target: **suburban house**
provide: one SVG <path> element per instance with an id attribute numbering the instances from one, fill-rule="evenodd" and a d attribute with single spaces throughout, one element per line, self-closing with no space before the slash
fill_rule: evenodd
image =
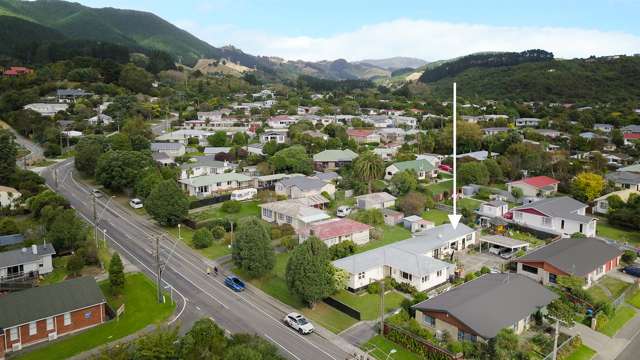
<path id="1" fill-rule="evenodd" d="M 252 186 L 253 182 L 252 178 L 246 175 L 238 173 L 224 173 L 220 174 L 206 175 L 178 180 L 182 188 L 189 196 L 204 197 L 211 196 L 218 192 L 230 191 L 238 189 L 247 188 Z"/>
<path id="2" fill-rule="evenodd" d="M 297 231 L 302 231 L 312 223 L 318 221 L 329 219 L 330 217 L 326 212 L 313 206 L 309 199 L 305 198 L 300 198 L 260 204 L 262 220 L 280 225 L 285 224 L 289 224 Z"/>
<path id="3" fill-rule="evenodd" d="M 415 215 L 411 215 L 402 219 L 404 227 L 408 229 L 413 233 L 420 232 L 434 227 L 435 226 L 433 222 L 426 220 L 419 216 Z"/>
<path id="4" fill-rule="evenodd" d="M 565 197 L 548 198 L 518 207 L 511 210 L 512 218 L 514 223 L 547 233 L 564 236 L 569 236 L 575 233 L 581 233 L 587 236 L 595 236 L 596 232 L 596 219 L 585 215 L 588 206 L 570 197 L 564 196 Z"/>
<path id="5" fill-rule="evenodd" d="M 7 208 L 14 209 L 22 195 L 19 191 L 14 188 L 0 185 L 0 208 Z"/>
<path id="6" fill-rule="evenodd" d="M 555 293 L 541 285 L 522 275 L 505 273 L 487 274 L 413 306 L 416 311 L 416 319 L 419 324 L 434 331 L 439 336 L 446 332 L 454 339 L 459 341 L 486 342 L 496 336 L 502 329 L 509 328 L 513 329 L 515 334 L 520 334 L 527 329 L 533 321 L 533 315 L 548 305 L 559 296 Z"/>
<path id="7" fill-rule="evenodd" d="M 334 170 L 351 163 L 354 159 L 358 157 L 358 154 L 349 149 L 344 150 L 325 150 L 321 152 L 314 155 L 313 159 L 315 170 L 319 171 Z"/>
<path id="8" fill-rule="evenodd" d="M 91 277 L 82 277 L 50 285 L 37 287 L 5 295 L 0 298 L 0 353 L 0 359 L 4 358 L 6 353 L 18 351 L 25 347 L 43 342 L 55 340 L 61 336 L 78 332 L 102 324 L 107 320 L 106 311 L 106 300 L 95 280 Z"/>
<path id="9" fill-rule="evenodd" d="M 377 134 L 374 130 L 368 129 L 347 129 L 347 135 L 357 143 L 360 144 L 376 143 L 380 143 L 381 139 L 379 134 Z"/>
<path id="10" fill-rule="evenodd" d="M 22 243 L 25 239 L 24 235 L 17 233 L 19 234 L 1 235 L 0 236 L 0 247 L 5 246 L 14 245 Z"/>
<path id="11" fill-rule="evenodd" d="M 397 162 L 389 166 L 385 170 L 385 179 L 390 180 L 396 173 L 407 170 L 412 170 L 416 173 L 419 180 L 431 179 L 437 177 L 437 170 L 433 164 L 429 161 L 424 159 L 422 160 L 413 160 L 407 161 Z"/>
<path id="12" fill-rule="evenodd" d="M 54 248 L 49 242 L 42 245 L 33 245 L 29 247 L 2 252 L 0 252 L 0 281 L 9 281 L 21 278 L 32 278 L 52 272 L 53 268 L 52 256 L 56 253 Z"/>
<path id="13" fill-rule="evenodd" d="M 381 209 L 393 207 L 395 206 L 396 197 L 393 196 L 388 193 L 384 192 L 377 192 L 379 193 L 374 193 L 362 195 L 356 197 L 356 204 L 357 208 L 366 210 L 371 209 Z"/>
<path id="14" fill-rule="evenodd" d="M 81 89 L 56 89 L 56 95 L 58 102 L 75 102 L 77 98 L 92 96 L 94 93 L 87 92 Z"/>
<path id="15" fill-rule="evenodd" d="M 498 199 L 483 203 L 482 203 L 479 208 L 476 212 L 479 216 L 488 218 L 501 217 L 505 215 L 509 210 L 507 202 Z"/>
<path id="16" fill-rule="evenodd" d="M 97 115 L 87 119 L 87 121 L 90 125 L 94 126 L 99 125 L 108 125 L 114 122 L 113 118 L 110 116 L 103 114 L 99 114 Z"/>
<path id="17" fill-rule="evenodd" d="M 519 188 L 522 190 L 524 197 L 534 197 L 549 196 L 554 194 L 557 192 L 557 188 L 560 181 L 546 176 L 536 176 L 507 183 L 507 191 L 511 193 L 513 188 Z"/>
<path id="18" fill-rule="evenodd" d="M 212 132 L 202 130 L 182 129 L 160 135 L 155 139 L 161 142 L 178 142 L 187 145 L 190 138 L 194 138 L 197 139 L 199 144 L 203 145 L 207 145 L 207 137 L 213 134 Z"/>
<path id="19" fill-rule="evenodd" d="M 15 66 L 11 66 L 11 67 L 3 71 L 2 75 L 6 77 L 15 77 L 27 74 L 29 74 L 33 73 L 33 69 L 28 68 L 24 67 Z"/>
<path id="20" fill-rule="evenodd" d="M 336 189 L 333 183 L 320 180 L 312 177 L 300 176 L 285 178 L 275 184 L 275 191 L 277 195 L 285 195 L 291 199 L 302 198 L 316 195 L 320 195 L 325 192 L 332 197 L 335 195 Z"/>
<path id="21" fill-rule="evenodd" d="M 274 116 L 270 118 L 267 122 L 268 126 L 272 128 L 281 129 L 288 128 L 289 126 L 294 124 L 298 122 L 299 121 L 295 118 L 291 117 L 287 115 L 277 115 L 279 116 Z"/>
<path id="22" fill-rule="evenodd" d="M 626 189 L 609 193 L 598 198 L 594 199 L 594 205 L 592 209 L 593 213 L 607 214 L 609 209 L 608 198 L 615 195 L 619 197 L 623 202 L 627 202 L 631 195 L 636 195 L 636 196 L 640 195 L 640 191 L 633 189 Z"/>
<path id="23" fill-rule="evenodd" d="M 624 141 L 624 145 L 635 145 L 640 139 L 640 133 L 624 133 L 623 136 Z"/>
<path id="24" fill-rule="evenodd" d="M 515 260 L 517 264 L 517 272 L 540 282 L 545 285 L 557 282 L 557 276 L 576 276 L 585 279 L 585 288 L 589 287 L 596 281 L 610 271 L 614 271 L 619 265 L 623 251 L 617 246 L 609 244 L 602 240 L 595 238 L 590 237 L 586 238 L 567 238 L 556 241 L 529 253 Z"/>
<path id="25" fill-rule="evenodd" d="M 613 172 L 609 172 L 605 174 L 605 179 L 608 181 L 613 182 L 614 186 L 619 189 L 630 189 L 640 191 L 640 173 L 625 171 L 617 171 Z"/>
<path id="26" fill-rule="evenodd" d="M 456 158 L 461 159 L 469 158 L 469 159 L 477 161 L 483 161 L 488 159 L 489 158 L 494 158 L 500 154 L 493 152 L 489 153 L 488 151 L 484 150 L 479 150 L 481 151 L 476 151 L 467 153 L 459 154 L 456 155 Z"/>
<path id="27" fill-rule="evenodd" d="M 399 211 L 393 210 L 388 208 L 384 208 L 380 210 L 383 214 L 385 224 L 393 226 L 398 224 L 403 223 L 404 215 L 404 213 Z"/>
<path id="28" fill-rule="evenodd" d="M 351 241 L 358 245 L 368 243 L 370 239 L 370 234 L 369 232 L 372 227 L 348 218 L 336 218 L 315 222 L 309 225 L 308 229 L 303 230 L 300 236 L 302 242 L 311 236 L 317 237 L 324 242 L 328 247 L 346 241 Z"/>
<path id="29" fill-rule="evenodd" d="M 516 127 L 538 127 L 540 123 L 543 120 L 536 118 L 516 118 L 515 123 Z"/>
<path id="30" fill-rule="evenodd" d="M 496 135 L 500 133 L 509 132 L 511 129 L 507 127 L 491 127 L 482 129 L 483 131 L 485 136 L 489 136 Z"/>
<path id="31" fill-rule="evenodd" d="M 180 165 L 180 179 L 194 178 L 200 176 L 220 174 L 231 171 L 237 167 L 237 165 L 224 161 L 220 161 L 214 160 L 214 158 L 210 156 L 199 156 L 191 158 L 188 162 L 186 162 Z"/>
<path id="32" fill-rule="evenodd" d="M 175 164 L 175 160 L 174 159 L 163 152 L 155 152 L 151 154 L 152 159 L 158 164 L 161 166 L 171 166 Z"/>
<path id="33" fill-rule="evenodd" d="M 46 103 L 33 103 L 24 106 L 24 110 L 31 110 L 36 112 L 43 116 L 47 117 L 51 117 L 57 114 L 58 112 L 67 110 L 69 106 L 68 104 Z"/>
<path id="34" fill-rule="evenodd" d="M 624 134 L 629 133 L 640 133 L 640 125 L 632 124 L 633 125 L 628 125 L 621 128 L 621 132 Z"/>
<path id="35" fill-rule="evenodd" d="M 152 152 L 160 152 L 165 154 L 170 157 L 174 158 L 177 157 L 182 156 L 186 153 L 186 148 L 184 144 L 178 143 L 165 143 L 155 142 L 150 144 L 150 148 Z"/>
<path id="36" fill-rule="evenodd" d="M 374 149 L 373 148 L 373 153 L 379 156 L 384 160 L 387 161 L 391 161 L 396 155 L 401 147 L 401 145 L 397 144 L 389 143 L 391 144 L 386 144 L 379 146 Z"/>
<path id="37" fill-rule="evenodd" d="M 455 265 L 445 262 L 439 259 L 457 250 L 463 250 L 475 242 L 475 234 L 473 230 L 462 223 L 455 230 L 449 223 L 425 231 L 418 236 L 333 261 L 333 265 L 349 273 L 348 290 L 356 291 L 386 277 L 391 277 L 399 282 L 412 284 L 419 291 L 424 291 L 445 283 L 453 273 Z"/>
<path id="38" fill-rule="evenodd" d="M 231 149 L 231 147 L 205 147 L 204 151 L 202 152 L 207 156 L 214 156 L 220 153 L 228 153 Z"/>
<path id="39" fill-rule="evenodd" d="M 599 123 L 595 124 L 594 124 L 593 128 L 594 130 L 598 130 L 600 131 L 608 134 L 609 133 L 614 129 L 614 126 L 610 124 L 606 124 Z"/>
<path id="40" fill-rule="evenodd" d="M 260 135 L 260 143 L 264 144 L 265 143 L 272 141 L 277 143 L 278 144 L 283 144 L 287 142 L 287 134 L 286 132 L 278 131 L 267 131 L 261 134 Z"/>

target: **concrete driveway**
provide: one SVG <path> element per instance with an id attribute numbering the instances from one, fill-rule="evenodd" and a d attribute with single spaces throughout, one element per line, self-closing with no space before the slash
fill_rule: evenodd
<path id="1" fill-rule="evenodd" d="M 491 254 L 487 252 L 481 253 L 476 252 L 474 253 L 459 253 L 457 256 L 464 268 L 465 273 L 474 272 L 480 270 L 484 266 L 491 268 L 501 269 L 503 264 L 505 264 L 509 261 L 503 259 L 498 256 Z"/>

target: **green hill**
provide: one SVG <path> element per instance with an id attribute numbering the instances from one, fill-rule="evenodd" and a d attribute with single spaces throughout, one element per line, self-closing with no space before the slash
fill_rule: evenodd
<path id="1" fill-rule="evenodd" d="M 0 15 L 0 45 L 0 54 L 8 56 L 14 56 L 19 53 L 23 52 L 26 47 L 35 42 L 49 42 L 65 40 L 65 36 L 61 33 L 53 29 L 31 22 L 19 17 Z"/>
<path id="2" fill-rule="evenodd" d="M 70 39 L 81 39 L 103 41 L 134 48 L 156 49 L 166 51 L 177 59 L 181 57 L 185 64 L 193 64 L 200 57 L 219 57 L 224 51 L 214 47 L 153 14 L 146 12 L 108 8 L 90 8 L 77 3 L 54 0 L 22 1 L 18 0 L 0 0 L 0 14 L 25 19 L 55 30 Z M 0 20 L 6 23 L 6 18 Z"/>
<path id="3" fill-rule="evenodd" d="M 640 97 L 640 87 L 636 85 L 640 82 L 640 57 L 623 56 L 618 58 L 597 58 L 566 60 L 555 60 L 489 68 L 470 68 L 454 76 L 450 76 L 425 84 L 432 95 L 440 99 L 450 99 L 452 82 L 457 81 L 459 95 L 466 98 L 499 99 L 506 99 L 528 101 L 535 101 L 595 103 L 622 102 Z"/>

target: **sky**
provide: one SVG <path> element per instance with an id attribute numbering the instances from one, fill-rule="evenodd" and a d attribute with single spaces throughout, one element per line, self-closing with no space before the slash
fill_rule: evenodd
<path id="1" fill-rule="evenodd" d="M 290 60 L 306 60 L 310 61 L 344 59 L 349 61 L 403 56 L 420 58 L 429 61 L 451 58 L 481 51 L 520 51 L 537 48 L 553 52 L 558 58 L 567 58 L 640 53 L 640 22 L 636 20 L 640 10 L 640 0 L 460 0 L 456 1 L 406 0 L 340 0 L 307 1 L 263 0 L 182 0 L 178 1 L 156 0 L 75 0 L 87 6 L 125 8 L 152 12 L 215 46 L 232 45 L 254 55 L 275 56 Z"/>

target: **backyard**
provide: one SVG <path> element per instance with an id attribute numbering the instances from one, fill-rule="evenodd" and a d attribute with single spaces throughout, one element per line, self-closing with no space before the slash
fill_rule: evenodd
<path id="1" fill-rule="evenodd" d="M 32 351 L 28 351 L 15 357 L 24 360 L 50 359 L 48 360 L 64 359 L 132 334 L 144 328 L 150 324 L 159 324 L 171 315 L 175 307 L 173 303 L 158 304 L 156 297 L 156 289 L 154 284 L 141 273 L 127 275 L 123 294 L 117 297 L 110 295 L 108 281 L 100 282 L 100 286 L 114 312 L 121 303 L 125 303 L 125 311 L 119 320 L 112 320 L 104 324 L 74 335 L 69 335 L 49 344 L 37 347 Z"/>
<path id="2" fill-rule="evenodd" d="M 427 211 L 426 211 L 421 214 L 422 218 L 429 221 L 433 222 L 436 226 L 449 222 L 448 215 L 450 215 L 446 212 L 441 210 L 435 209 L 431 209 Z"/>
<path id="3" fill-rule="evenodd" d="M 447 192 L 451 195 L 452 190 L 453 182 L 450 180 L 446 181 L 443 181 L 426 186 L 426 189 L 429 189 L 433 195 L 438 195 Z"/>
<path id="4" fill-rule="evenodd" d="M 603 218 L 599 218 L 597 224 L 597 235 L 605 238 L 621 242 L 628 243 L 634 246 L 640 245 L 640 231 L 635 231 L 618 228 L 608 224 L 607 220 Z"/>
<path id="5" fill-rule="evenodd" d="M 386 225 L 382 227 L 383 235 L 381 239 L 376 240 L 371 239 L 368 243 L 358 247 L 357 251 L 358 253 L 366 251 L 403 240 L 405 240 L 411 237 L 411 232 L 407 229 L 400 225 L 392 226 Z"/>

